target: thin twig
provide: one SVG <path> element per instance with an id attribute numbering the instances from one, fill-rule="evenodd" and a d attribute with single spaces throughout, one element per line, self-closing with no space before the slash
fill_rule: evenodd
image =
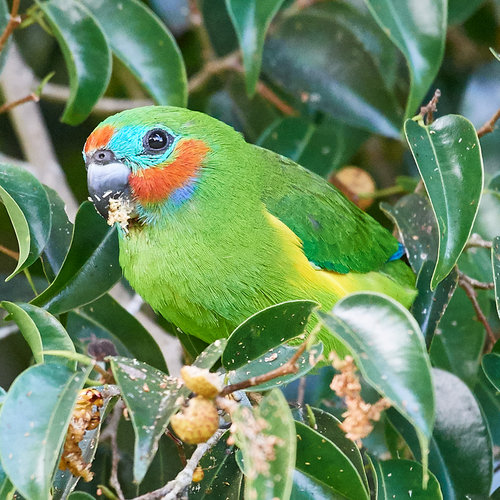
<path id="1" fill-rule="evenodd" d="M 279 110 L 285 115 L 290 116 L 298 116 L 299 112 L 297 111 L 291 106 L 280 98 L 268 87 L 262 82 L 258 80 L 256 88 L 257 92 L 263 97 L 270 102 Z"/>
<path id="2" fill-rule="evenodd" d="M 490 325 L 477 300 L 477 293 L 473 283 L 480 283 L 472 279 L 464 273 L 458 270 L 459 279 L 458 284 L 465 292 L 472 304 L 478 319 L 483 325 L 487 334 L 487 339 L 484 350 L 485 352 L 489 352 L 497 340 Z"/>
<path id="3" fill-rule="evenodd" d="M 222 58 L 208 61 L 202 69 L 191 78 L 188 83 L 188 92 L 191 93 L 195 91 L 205 84 L 212 76 L 223 71 L 232 69 L 232 70 L 240 72 L 243 70 L 240 60 L 239 52 L 233 52 Z"/>
<path id="4" fill-rule="evenodd" d="M 308 342 L 303 342 L 302 344 L 293 356 L 283 365 L 267 373 L 233 384 L 232 384 L 225 387 L 218 396 L 223 397 L 233 392 L 256 386 L 276 378 L 289 374 L 294 374 L 298 372 L 298 367 L 296 363 L 307 347 Z"/>
<path id="5" fill-rule="evenodd" d="M 426 125 L 430 125 L 433 121 L 433 114 L 437 109 L 437 104 L 439 99 L 441 95 L 441 91 L 438 89 L 436 89 L 433 97 L 426 106 L 421 106 L 420 113 L 424 118 L 427 114 Z"/>
<path id="6" fill-rule="evenodd" d="M 122 400 L 119 400 L 116 404 L 105 428 L 100 437 L 100 441 L 110 440 L 112 456 L 112 467 L 109 481 L 111 485 L 115 490 L 120 500 L 125 500 L 125 498 L 118 479 L 118 466 L 120 459 L 120 454 L 117 442 L 117 438 L 118 426 L 122 415 L 124 404 Z"/>
<path id="7" fill-rule="evenodd" d="M 12 102 L 4 104 L 5 105 L 0 106 L 0 114 L 7 112 L 20 105 L 30 101 L 37 102 L 39 101 L 39 96 L 34 93 L 32 93 L 22 98 Z"/>
<path id="8" fill-rule="evenodd" d="M 495 113 L 490 120 L 489 120 L 481 127 L 477 130 L 477 134 L 479 138 L 483 137 L 485 135 L 494 131 L 495 126 L 496 122 L 500 119 L 500 107 Z"/>
<path id="9" fill-rule="evenodd" d="M 197 467 L 199 462 L 206 452 L 216 444 L 224 433 L 226 429 L 219 429 L 214 434 L 206 443 L 199 444 L 188 461 L 186 467 L 177 475 L 175 479 L 169 482 L 161 488 L 135 498 L 132 500 L 156 500 L 160 499 L 165 500 L 175 500 L 178 496 L 192 481 L 193 471 Z"/>
<path id="10" fill-rule="evenodd" d="M 304 403 L 306 386 L 307 384 L 307 378 L 302 376 L 299 380 L 299 382 L 297 394 L 297 399 L 296 403 L 299 408 L 303 407 Z"/>
<path id="11" fill-rule="evenodd" d="M 16 260 L 17 262 L 19 259 L 19 253 L 9 249 L 0 244 L 0 253 L 2 253 Z"/>
<path id="12" fill-rule="evenodd" d="M 9 20 L 7 25 L 5 29 L 0 37 L 0 52 L 3 50 L 6 43 L 13 31 L 18 27 L 21 22 L 21 16 L 18 15 L 20 0 L 13 0 L 12 8 Z"/>
<path id="13" fill-rule="evenodd" d="M 490 249 L 492 248 L 492 242 L 490 241 L 484 240 L 479 234 L 475 233 L 473 233 L 470 237 L 464 249 L 464 251 L 468 250 L 468 249 L 476 247 Z"/>

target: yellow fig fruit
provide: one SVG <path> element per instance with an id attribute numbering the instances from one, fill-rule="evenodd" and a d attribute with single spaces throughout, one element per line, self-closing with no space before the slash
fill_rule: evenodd
<path id="1" fill-rule="evenodd" d="M 183 366 L 180 373 L 185 384 L 192 392 L 209 399 L 217 396 L 222 391 L 222 384 L 217 374 L 209 372 L 209 369 L 203 369 L 192 366 Z"/>
<path id="2" fill-rule="evenodd" d="M 201 396 L 197 396 L 189 401 L 188 406 L 182 409 L 182 411 L 173 416 L 170 421 L 173 430 L 178 437 L 187 444 L 197 444 L 205 442 L 214 434 L 219 427 L 219 416 L 213 400 L 205 398 Z"/>
<path id="3" fill-rule="evenodd" d="M 196 483 L 197 483 L 203 480 L 204 476 L 204 472 L 202 467 L 199 466 L 194 469 L 193 474 L 192 481 Z"/>

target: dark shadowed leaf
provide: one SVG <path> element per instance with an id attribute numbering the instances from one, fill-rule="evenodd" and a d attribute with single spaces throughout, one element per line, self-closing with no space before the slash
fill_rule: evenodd
<path id="1" fill-rule="evenodd" d="M 467 386 L 455 376 L 442 370 L 434 369 L 433 373 L 436 395 L 436 421 L 430 445 L 429 462 L 429 469 L 435 475 L 441 486 L 444 500 L 455 500 L 459 498 L 474 498 L 474 495 L 487 497 L 491 483 L 492 471 L 492 446 L 488 428 L 477 402 Z M 405 420 L 390 409 L 388 413 L 392 422 L 408 444 L 417 461 L 421 457 L 415 433 Z"/>
<path id="2" fill-rule="evenodd" d="M 222 360 L 223 365 L 227 371 L 234 370 L 246 366 L 248 362 L 258 358 L 279 345 L 304 333 L 309 319 L 314 309 L 318 307 L 318 303 L 307 300 L 297 300 L 282 303 L 265 309 L 253 315 L 236 328 L 228 339 Z"/>
<path id="3" fill-rule="evenodd" d="M 367 0 L 368 5 L 374 17 L 386 33 L 406 57 L 409 66 L 411 77 L 411 86 L 406 111 L 406 118 L 413 116 L 434 80 L 440 67 L 444 52 L 447 24 L 447 0 L 434 0 L 424 3 L 419 0 Z"/>
<path id="4" fill-rule="evenodd" d="M 52 226 L 50 236 L 41 256 L 45 272 L 51 282 L 59 272 L 71 243 L 71 239 L 73 231 L 73 225 L 69 220 L 65 210 L 65 203 L 53 189 L 47 186 L 44 186 L 49 199 L 52 218 Z"/>
<path id="5" fill-rule="evenodd" d="M 68 314 L 67 327 L 69 334 L 83 342 L 92 342 L 93 336 L 97 339 L 107 339 L 114 343 L 119 355 L 134 357 L 168 374 L 168 370 L 163 355 L 155 340 L 139 321 L 107 293 L 95 301 Z M 124 351 L 120 350 L 120 345 L 124 347 Z"/>
<path id="6" fill-rule="evenodd" d="M 76 362 L 55 356 L 45 355 L 43 351 L 50 350 L 58 350 L 75 352 L 75 348 L 71 339 L 66 331 L 59 321 L 46 311 L 30 304 L 22 303 L 14 303 L 3 301 L 0 305 L 7 310 L 14 320 L 23 336 L 31 348 L 36 363 L 65 363 L 71 369 L 76 369 Z"/>
<path id="7" fill-rule="evenodd" d="M 0 32 L 3 33 L 7 25 L 10 18 L 10 10 L 8 4 L 6 0 L 0 0 Z M 2 71 L 9 52 L 10 42 L 11 44 L 11 39 L 9 39 L 5 47 L 0 54 L 0 71 Z"/>
<path id="8" fill-rule="evenodd" d="M 408 460 L 394 460 L 380 461 L 372 458 L 371 461 L 372 468 L 376 475 L 377 489 L 377 500 L 392 500 L 396 498 L 415 498 L 419 500 L 443 500 L 440 486 L 433 474 L 429 474 L 429 480 L 424 488 L 423 481 L 424 472 L 421 463 Z"/>
<path id="9" fill-rule="evenodd" d="M 33 300 L 32 304 L 46 309 L 53 314 L 59 314 L 91 302 L 105 293 L 120 279 L 122 273 L 118 261 L 118 239 L 115 227 L 109 227 L 106 222 L 96 211 L 91 202 L 85 202 L 80 208 L 76 216 L 72 241 L 65 261 L 59 273 L 51 285 L 41 294 Z"/>
<path id="10" fill-rule="evenodd" d="M 238 48 L 238 40 L 230 17 L 227 11 L 225 0 L 198 0 L 198 4 L 203 17 L 204 24 L 209 36 L 211 44 L 217 56 L 222 57 L 234 51 Z"/>
<path id="11" fill-rule="evenodd" d="M 371 19 L 364 16 L 352 6 L 338 2 L 327 2 L 316 4 L 293 15 L 284 16 L 278 21 L 267 39 L 263 59 L 263 71 L 276 85 L 309 105 L 353 126 L 399 139 L 404 114 L 393 92 L 387 88 L 385 79 L 381 75 L 388 70 L 380 65 L 380 59 L 374 56 L 371 46 L 365 43 L 367 38 L 377 38 L 385 36 Z M 368 35 L 360 38 L 352 27 L 357 26 Z"/>
<path id="12" fill-rule="evenodd" d="M 245 69 L 247 93 L 251 96 L 254 94 L 256 85 L 260 71 L 265 36 L 270 23 L 282 4 L 284 0 L 270 0 L 263 2 L 256 0 L 226 0 L 226 7 L 236 31 L 243 57 L 243 62 Z"/>
<path id="13" fill-rule="evenodd" d="M 61 120 L 71 125 L 77 125 L 87 118 L 93 107 L 106 90 L 111 74 L 111 52 L 105 36 L 102 32 L 99 24 L 90 12 L 80 3 L 74 0 L 49 0 L 51 1 L 38 3 L 44 13 L 45 17 L 55 36 L 63 53 L 70 80 L 70 97 L 67 103 Z"/>
<path id="14" fill-rule="evenodd" d="M 198 500 L 216 498 L 223 498 L 226 500 L 239 500 L 243 477 L 242 473 L 235 460 L 235 453 L 232 446 L 228 446 L 226 442 L 229 436 L 229 431 L 223 435 L 215 446 L 208 452 L 204 456 L 200 462 L 200 466 L 204 469 L 204 477 L 202 481 L 198 483 L 192 483 L 189 489 L 189 498 L 193 500 Z"/>
<path id="15" fill-rule="evenodd" d="M 97 500 L 93 496 L 85 492 L 77 491 L 77 492 L 70 493 L 72 494 L 68 497 L 68 500 Z"/>
<path id="16" fill-rule="evenodd" d="M 46 245 L 51 232 L 51 215 L 49 199 L 43 185 L 31 174 L 23 168 L 7 164 L 0 164 L 0 200 L 5 205 L 15 231 L 19 247 L 19 258 L 16 268 L 6 280 L 10 279 L 23 269 L 27 268 L 36 261 Z"/>
<path id="17" fill-rule="evenodd" d="M 412 423 L 418 434 L 424 462 L 428 451 L 428 441 L 432 432 L 434 417 L 434 395 L 430 370 L 430 362 L 426 352 L 424 340 L 417 323 L 407 310 L 394 300 L 380 294 L 361 292 L 352 294 L 336 303 L 331 313 L 318 313 L 328 329 L 337 337 L 348 345 L 359 369 L 370 385 L 391 401 L 393 406 Z"/>
<path id="18" fill-rule="evenodd" d="M 500 237 L 496 236 L 493 240 L 492 245 L 492 251 L 491 256 L 494 282 L 495 290 L 495 299 L 497 312 L 500 317 Z"/>
<path id="19" fill-rule="evenodd" d="M 406 120 L 405 128 L 407 140 L 427 190 L 439 227 L 439 240 L 437 264 L 430 287 L 435 288 L 449 273 L 456 263 L 469 237 L 476 216 L 483 187 L 483 169 L 479 141 L 474 127 L 466 118 L 456 115 L 448 115 L 434 121 L 430 126 L 424 126 L 422 121 Z"/>
<path id="20" fill-rule="evenodd" d="M 474 389 L 474 396 L 480 405 L 488 425 L 493 444 L 499 447 L 500 443 L 500 420 L 497 418 L 500 413 L 500 393 L 491 383 L 484 373 L 483 369 L 481 367 L 478 371 L 478 380 Z"/>
<path id="21" fill-rule="evenodd" d="M 411 313 L 417 321 L 425 337 L 427 349 L 430 349 L 431 343 L 439 324 L 454 293 L 458 282 L 458 273 L 455 267 L 443 281 L 441 281 L 434 290 L 431 290 L 431 281 L 435 267 L 435 261 L 429 260 L 424 262 L 417 278 L 416 285 L 418 294 L 411 308 Z"/>
<path id="22" fill-rule="evenodd" d="M 28 500 L 48 500 L 52 477 L 59 457 L 60 449 L 66 436 L 66 432 L 76 400 L 92 368 L 87 366 L 84 371 L 75 372 L 62 365 L 54 364 L 42 364 L 30 367 L 15 380 L 2 407 L 0 418 L 0 453 L 4 469 L 17 490 Z"/>
<path id="23" fill-rule="evenodd" d="M 261 136 L 257 141 L 257 145 L 269 149 L 289 158 L 319 175 L 325 176 L 346 163 L 359 148 L 368 136 L 367 132 L 332 119 L 326 119 L 319 126 L 301 117 L 289 117 L 274 122 Z"/>
<path id="24" fill-rule="evenodd" d="M 403 241 L 410 264 L 416 275 L 418 275 L 424 262 L 429 260 L 433 261 L 437 260 L 438 237 L 438 229 L 435 217 L 432 208 L 427 199 L 415 193 L 412 193 L 402 197 L 393 207 L 384 202 L 380 205 L 385 214 L 396 224 Z"/>
<path id="25" fill-rule="evenodd" d="M 485 3 L 485 0 L 454 0 L 448 3 L 448 24 L 461 24 L 471 16 L 481 5 Z"/>
<path id="26" fill-rule="evenodd" d="M 495 387 L 500 392 L 500 355 L 496 352 L 485 354 L 482 360 L 482 365 L 484 372 L 490 381 Z"/>
<path id="27" fill-rule="evenodd" d="M 272 500 L 276 498 L 283 500 L 288 500 L 292 489 L 297 440 L 293 418 L 287 402 L 279 389 L 274 389 L 265 395 L 258 407 L 252 408 L 241 405 L 233 412 L 233 423 L 236 427 L 236 431 L 233 435 L 236 443 L 242 452 L 245 470 L 245 498 L 255 498 L 261 500 Z M 274 453 L 274 460 L 268 461 L 268 471 L 262 471 L 262 463 L 258 463 L 259 457 L 254 448 L 259 443 L 265 446 L 269 451 Z M 259 422 L 264 421 L 266 425 L 260 425 L 260 440 L 250 438 L 251 432 L 246 431 L 246 427 L 251 425 L 253 418 Z M 257 422 L 252 427 L 259 426 Z"/>
<path id="28" fill-rule="evenodd" d="M 8 500 L 12 498 L 15 491 L 15 486 L 11 483 L 0 463 L 0 498 Z"/>
<path id="29" fill-rule="evenodd" d="M 79 0 L 88 8 L 99 22 L 108 39 L 113 52 L 137 78 L 141 84 L 159 105 L 167 105 L 183 107 L 187 106 L 187 80 L 185 66 L 179 49 L 175 40 L 165 26 L 153 12 L 141 2 L 137 0 L 108 0 L 104 1 L 88 0 Z"/>
<path id="30" fill-rule="evenodd" d="M 471 302 L 462 289 L 458 286 L 441 321 L 432 342 L 430 353 L 433 366 L 449 371 L 458 377 L 468 385 L 471 390 L 476 384 L 481 355 L 484 344 L 485 333 L 483 325 L 478 321 L 473 319 L 475 312 Z M 489 299 L 483 294 L 478 294 L 478 301 L 483 311 L 487 315 L 489 307 Z"/>

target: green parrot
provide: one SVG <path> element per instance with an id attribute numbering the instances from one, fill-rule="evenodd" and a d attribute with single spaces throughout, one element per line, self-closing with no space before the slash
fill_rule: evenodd
<path id="1" fill-rule="evenodd" d="M 125 277 L 146 302 L 180 329 L 209 343 L 228 335 L 249 316 L 271 305 L 290 300 L 309 299 L 317 301 L 327 311 L 342 297 L 356 291 L 367 290 L 385 293 L 409 308 L 415 296 L 414 275 L 401 259 L 402 247 L 389 232 L 348 200 L 327 181 L 284 157 L 246 142 L 242 136 L 229 126 L 207 115 L 182 108 L 153 106 L 128 110 L 107 118 L 89 136 L 84 149 L 90 196 L 99 212 L 112 224 L 116 206 L 125 207 L 125 218 L 118 227 L 121 266 Z M 326 329 L 319 334 L 327 353 L 338 345 Z"/>

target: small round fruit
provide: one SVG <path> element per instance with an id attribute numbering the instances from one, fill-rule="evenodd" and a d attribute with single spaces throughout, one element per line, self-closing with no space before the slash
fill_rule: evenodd
<path id="1" fill-rule="evenodd" d="M 222 391 L 222 384 L 217 374 L 208 371 L 210 370 L 198 368 L 194 366 L 183 366 L 181 370 L 181 375 L 185 384 L 189 389 L 197 394 L 206 398 L 214 398 Z"/>
<path id="2" fill-rule="evenodd" d="M 201 396 L 197 396 L 189 401 L 188 406 L 171 418 L 171 424 L 174 431 L 181 440 L 188 444 L 197 444 L 205 442 L 215 433 L 219 426 L 219 416 L 213 400 L 207 399 Z"/>

